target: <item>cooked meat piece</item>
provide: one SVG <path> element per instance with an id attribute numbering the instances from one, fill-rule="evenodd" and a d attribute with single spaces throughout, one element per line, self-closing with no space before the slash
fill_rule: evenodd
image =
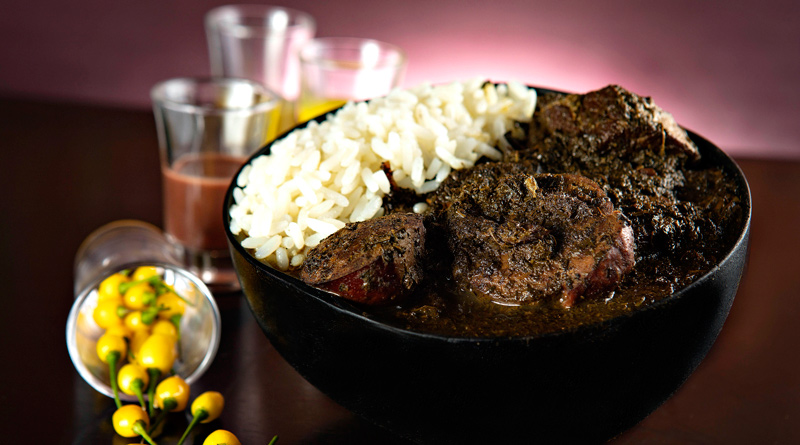
<path id="1" fill-rule="evenodd" d="M 300 277 L 305 282 L 330 291 L 350 300 L 369 305 L 383 305 L 399 301 L 413 290 L 422 280 L 426 233 L 422 216 L 411 213 L 398 213 L 357 223 L 352 223 L 328 237 L 310 251 L 304 262 Z"/>
<path id="2" fill-rule="evenodd" d="M 430 199 L 434 211 L 441 212 L 453 258 L 453 275 L 458 285 L 481 298 L 487 298 L 501 304 L 520 305 L 556 299 L 565 307 L 571 307 L 580 296 L 590 297 L 612 289 L 634 263 L 634 246 L 632 230 L 625 217 L 614 209 L 608 197 L 596 183 L 584 177 L 576 175 L 530 174 L 530 165 L 514 163 L 490 163 L 454 173 L 441 188 L 446 197 Z"/>
<path id="3" fill-rule="evenodd" d="M 604 88 L 582 95 L 568 95 L 548 103 L 541 108 L 539 120 L 548 133 L 561 135 L 568 138 L 576 138 L 585 140 L 591 149 L 599 154 L 611 152 L 617 155 L 631 156 L 645 147 L 658 153 L 683 153 L 692 159 L 697 159 L 699 155 L 698 149 L 679 126 L 672 116 L 655 105 L 649 97 L 639 96 L 616 85 L 610 85 Z"/>
<path id="4" fill-rule="evenodd" d="M 700 156 L 696 146 L 671 115 L 654 104 L 651 98 L 640 96 L 616 85 L 610 85 L 601 89 L 583 94 L 544 93 L 538 99 L 534 118 L 529 127 L 516 132 L 518 137 L 529 129 L 530 147 L 517 147 L 522 152 L 506 151 L 506 161 L 513 161 L 531 157 L 550 164 L 555 159 L 565 155 L 572 160 L 576 167 L 589 168 L 593 165 L 611 163 L 611 167 L 618 167 L 614 160 L 621 160 L 634 165 L 659 164 L 659 159 L 665 156 L 678 158 L 682 161 L 697 161 Z"/>
<path id="5" fill-rule="evenodd" d="M 692 203 L 682 199 L 686 189 L 693 187 L 687 179 L 687 172 L 700 165 L 698 149 L 670 115 L 655 105 L 650 98 L 640 96 L 614 85 L 584 94 L 566 94 L 547 93 L 539 96 L 534 118 L 529 127 L 528 140 L 522 140 L 521 130 L 509 135 L 511 144 L 505 151 L 505 161 L 523 160 L 534 163 L 540 171 L 551 173 L 569 173 L 583 175 L 598 183 L 608 195 L 614 205 L 629 218 L 633 227 L 638 261 L 687 249 L 704 241 L 698 227 L 706 223 L 707 217 Z"/>

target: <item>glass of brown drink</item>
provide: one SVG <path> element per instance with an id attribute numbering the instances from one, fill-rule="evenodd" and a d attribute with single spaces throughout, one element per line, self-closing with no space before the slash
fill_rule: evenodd
<path id="1" fill-rule="evenodd" d="M 163 184 L 164 230 L 168 239 L 178 248 L 186 268 L 198 276 L 215 292 L 237 291 L 239 284 L 232 266 L 223 227 L 223 201 L 226 190 L 235 173 L 252 153 L 274 137 L 277 131 L 279 98 L 262 85 L 249 80 L 224 78 L 177 78 L 158 83 L 151 91 L 160 149 Z"/>

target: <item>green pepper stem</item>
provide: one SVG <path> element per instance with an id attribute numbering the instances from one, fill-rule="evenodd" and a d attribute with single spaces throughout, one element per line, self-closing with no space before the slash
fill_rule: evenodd
<path id="1" fill-rule="evenodd" d="M 154 276 L 145 280 L 155 289 L 157 295 L 161 295 L 165 293 L 170 291 L 170 289 L 159 276 Z"/>
<path id="2" fill-rule="evenodd" d="M 121 283 L 120 284 L 118 289 L 120 293 L 120 294 L 124 294 L 131 288 L 141 283 L 151 283 L 150 277 L 146 279 L 138 280 L 133 280 Z"/>
<path id="3" fill-rule="evenodd" d="M 163 404 L 164 406 L 161 407 L 161 411 L 152 424 L 149 431 L 152 434 L 163 419 L 167 416 L 169 412 L 176 408 L 178 404 L 174 397 L 169 397 L 164 399 Z"/>
<path id="4" fill-rule="evenodd" d="M 137 378 L 131 384 L 131 388 L 137 397 L 141 406 L 143 410 L 147 410 L 147 408 L 143 395 L 144 383 L 141 379 Z"/>
<path id="5" fill-rule="evenodd" d="M 118 305 L 116 311 L 116 315 L 121 319 L 123 319 L 127 314 L 131 312 L 131 310 L 130 310 L 123 305 Z"/>
<path id="6" fill-rule="evenodd" d="M 180 340 L 181 336 L 180 324 L 182 316 L 182 314 L 173 314 L 169 319 L 170 322 L 175 326 L 178 336 L 178 340 Z M 180 346 L 180 342 L 178 342 L 179 347 Z"/>
<path id="7" fill-rule="evenodd" d="M 143 295 L 143 302 L 146 306 L 150 306 L 154 304 L 156 300 L 156 294 L 153 292 L 144 292 Z"/>
<path id="8" fill-rule="evenodd" d="M 165 284 L 161 277 L 154 276 L 147 279 L 139 281 L 143 281 L 148 282 L 155 288 L 157 296 L 161 295 L 168 292 L 172 292 L 179 298 L 191 306 L 194 306 L 194 304 L 181 295 L 176 291 Z"/>
<path id="9" fill-rule="evenodd" d="M 182 445 L 190 432 L 194 428 L 196 424 L 206 419 L 209 415 L 207 411 L 201 408 L 196 411 L 193 415 L 193 418 L 182 436 L 179 441 L 177 445 Z"/>
<path id="10" fill-rule="evenodd" d="M 106 360 L 109 366 L 109 370 L 110 382 L 114 397 L 115 403 L 118 409 L 119 408 L 123 407 L 119 398 L 119 390 L 117 381 L 116 370 L 116 366 L 120 359 L 121 355 L 119 351 L 110 351 L 106 356 Z"/>
<path id="11" fill-rule="evenodd" d="M 155 390 L 157 382 L 161 375 L 161 371 L 156 368 L 147 368 L 147 372 L 150 379 L 148 387 L 148 403 L 149 407 L 148 412 L 149 416 L 152 417 L 154 413 L 154 406 Z"/>
<path id="12" fill-rule="evenodd" d="M 268 444 L 268 445 L 272 445 L 276 444 L 278 440 L 278 436 L 276 434 L 270 441 Z"/>
<path id="13" fill-rule="evenodd" d="M 132 430 L 144 438 L 149 444 L 153 445 L 157 445 L 149 435 L 148 435 L 144 421 L 138 420 L 133 424 Z"/>
<path id="14" fill-rule="evenodd" d="M 157 317 L 160 312 L 168 310 L 165 306 L 161 305 L 157 307 L 155 306 L 151 306 L 142 311 L 142 322 L 147 325 L 150 325 L 154 323 Z"/>

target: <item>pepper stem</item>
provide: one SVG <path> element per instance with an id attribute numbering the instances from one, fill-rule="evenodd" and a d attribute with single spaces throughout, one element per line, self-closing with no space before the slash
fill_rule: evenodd
<path id="1" fill-rule="evenodd" d="M 154 405 L 155 391 L 158 379 L 161 375 L 161 371 L 156 368 L 147 368 L 147 372 L 149 376 L 150 381 L 148 387 L 148 406 L 149 404 L 148 413 L 151 418 L 154 414 Z"/>
<path id="2" fill-rule="evenodd" d="M 141 379 L 137 378 L 132 382 L 131 387 L 138 399 L 141 406 L 143 410 L 147 410 L 147 408 L 143 395 L 144 383 Z"/>
<path id="3" fill-rule="evenodd" d="M 182 445 L 188 435 L 195 425 L 208 417 L 209 415 L 207 411 L 203 409 L 198 409 L 194 414 L 193 418 L 191 422 L 180 439 L 177 445 Z"/>
<path id="4" fill-rule="evenodd" d="M 116 370 L 116 366 L 120 359 L 121 355 L 119 351 L 111 351 L 107 354 L 106 359 L 109 369 L 110 382 L 114 397 L 115 403 L 118 409 L 119 408 L 123 407 L 119 398 L 119 390 L 117 381 Z"/>
<path id="5" fill-rule="evenodd" d="M 148 434 L 146 430 L 145 424 L 142 420 L 138 420 L 133 424 L 132 430 L 144 438 L 149 444 L 153 445 L 157 445 L 153 440 Z"/>
<path id="6" fill-rule="evenodd" d="M 276 444 L 278 440 L 278 436 L 276 434 L 270 441 L 268 444 L 268 445 L 272 445 Z"/>
<path id="7" fill-rule="evenodd" d="M 169 397 L 164 399 L 163 404 L 161 411 L 154 421 L 151 425 L 149 430 L 151 434 L 152 434 L 160 423 L 168 414 L 171 411 L 177 407 L 177 402 L 174 397 Z"/>

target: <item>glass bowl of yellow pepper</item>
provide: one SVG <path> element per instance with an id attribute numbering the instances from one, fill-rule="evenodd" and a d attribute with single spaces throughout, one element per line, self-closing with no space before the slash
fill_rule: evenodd
<path id="1" fill-rule="evenodd" d="M 111 263 L 105 261 L 88 279 L 77 263 L 87 264 L 84 245 L 79 251 L 76 267 L 76 297 L 67 320 L 66 336 L 69 355 L 77 371 L 88 384 L 101 393 L 120 401 L 137 402 L 137 395 L 127 390 L 120 390 L 119 383 L 125 388 L 125 373 L 119 377 L 119 370 L 128 363 L 141 368 L 149 377 L 141 390 L 146 398 L 148 387 L 171 375 L 178 375 L 189 384 L 200 378 L 211 364 L 218 349 L 221 332 L 221 317 L 215 300 L 210 290 L 198 277 L 185 270 L 169 257 L 161 254 L 148 256 L 143 250 L 162 250 L 164 240 L 157 228 L 137 221 L 123 221 L 98 229 L 104 237 L 102 245 L 117 247 Z M 89 237 L 97 242 L 97 232 Z M 119 250 L 127 242 L 129 247 Z M 90 246 L 88 250 L 97 251 Z"/>

